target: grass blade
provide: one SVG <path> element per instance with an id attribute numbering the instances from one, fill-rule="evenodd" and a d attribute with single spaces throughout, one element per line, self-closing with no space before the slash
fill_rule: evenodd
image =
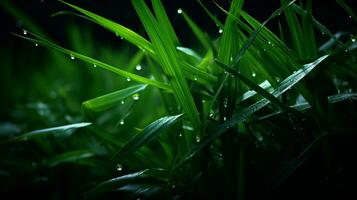
<path id="1" fill-rule="evenodd" d="M 153 140 L 164 130 L 176 123 L 178 119 L 183 115 L 181 114 L 182 115 L 169 116 L 163 117 L 153 122 L 149 125 L 142 131 L 131 139 L 114 157 L 114 159 L 120 162 L 121 162 L 131 154 L 135 152 L 137 150 L 142 146 L 152 141 Z"/>
<path id="2" fill-rule="evenodd" d="M 154 53 L 153 50 L 151 43 L 133 31 L 123 26 L 91 12 L 71 4 L 61 0 L 58 0 L 62 3 L 67 5 L 76 10 L 80 12 L 91 19 L 98 24 L 118 35 L 122 37 L 131 43 L 148 52 L 152 54 Z"/>
<path id="3" fill-rule="evenodd" d="M 43 129 L 32 131 L 19 136 L 11 140 L 12 141 L 24 141 L 32 139 L 37 138 L 43 137 L 49 135 L 68 135 L 68 131 L 85 127 L 89 126 L 93 123 L 87 122 L 80 122 L 82 123 L 77 123 L 61 126 Z"/>
<path id="4" fill-rule="evenodd" d="M 103 193 L 116 190 L 123 186 L 124 186 L 128 184 L 139 183 L 151 183 L 162 184 L 164 183 L 162 179 L 165 175 L 165 171 L 161 169 L 144 169 L 146 170 L 139 171 L 134 173 L 128 174 L 111 179 L 100 184 L 91 190 L 85 193 L 84 196 L 86 198 L 93 198 Z"/>
<path id="5" fill-rule="evenodd" d="M 74 58 L 77 58 L 88 63 L 92 66 L 96 66 L 107 70 L 124 77 L 127 78 L 127 77 L 131 78 L 131 79 L 141 83 L 151 85 L 168 91 L 172 91 L 169 85 L 137 75 L 117 68 L 108 64 L 102 62 L 92 58 L 76 52 L 63 48 L 53 43 L 33 34 L 37 39 L 26 37 L 20 35 L 14 34 L 15 35 L 26 40 L 48 47 L 68 55 Z"/>
<path id="6" fill-rule="evenodd" d="M 90 100 L 85 101 L 82 105 L 86 110 L 88 110 L 98 112 L 105 110 L 112 107 L 116 105 L 121 101 L 143 90 L 148 86 L 144 85 L 140 84 L 141 85 L 136 85 L 120 90 L 101 96 L 95 98 Z"/>
<path id="7" fill-rule="evenodd" d="M 188 117 L 194 128 L 199 134 L 201 130 L 201 127 L 199 115 L 192 96 L 180 66 L 178 58 L 177 51 L 175 47 L 173 39 L 169 37 L 166 33 L 168 32 L 163 24 L 159 24 L 152 14 L 150 10 L 147 6 L 144 1 L 140 0 L 132 0 L 133 5 L 141 20 L 152 42 L 160 64 L 167 75 L 171 78 L 170 82 L 175 94 L 175 96 L 182 107 L 187 117 Z"/>

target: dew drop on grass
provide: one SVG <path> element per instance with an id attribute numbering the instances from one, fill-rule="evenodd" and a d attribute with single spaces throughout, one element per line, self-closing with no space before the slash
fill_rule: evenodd
<path id="1" fill-rule="evenodd" d="M 219 29 L 219 33 L 222 34 L 223 33 L 223 29 Z"/>
<path id="2" fill-rule="evenodd" d="M 75 58 L 71 53 L 70 58 L 72 60 L 76 59 Z"/>
<path id="3" fill-rule="evenodd" d="M 118 171 L 122 171 L 123 170 L 123 166 L 121 164 L 117 164 L 116 167 L 117 172 Z"/>
<path id="4" fill-rule="evenodd" d="M 356 39 L 354 38 L 351 39 L 352 42 L 356 42 Z"/>
<path id="5" fill-rule="evenodd" d="M 196 81 L 199 79 L 195 76 L 194 79 Z"/>
<path id="6" fill-rule="evenodd" d="M 123 99 L 121 102 L 122 105 L 126 103 L 125 102 Z"/>
<path id="7" fill-rule="evenodd" d="M 137 101 L 138 99 L 139 101 L 139 94 L 137 93 L 132 96 L 133 100 Z"/>
<path id="8" fill-rule="evenodd" d="M 95 64 L 93 64 L 93 67 L 96 68 L 98 66 Z"/>
<path id="9" fill-rule="evenodd" d="M 268 40 L 268 45 L 269 45 L 273 44 L 269 41 Z"/>
<path id="10" fill-rule="evenodd" d="M 132 78 L 128 77 L 126 78 L 127 82 L 130 82 L 132 80 L 130 79 Z"/>
<path id="11" fill-rule="evenodd" d="M 119 125 L 124 125 L 125 121 L 124 123 L 124 119 L 121 119 L 119 123 L 121 124 Z"/>
<path id="12" fill-rule="evenodd" d="M 352 16 L 351 15 L 347 16 L 351 19 L 352 19 Z"/>
<path id="13" fill-rule="evenodd" d="M 252 74 L 252 77 L 256 77 L 256 73 L 254 71 Z"/>
<path id="14" fill-rule="evenodd" d="M 197 143 L 199 143 L 201 140 L 200 136 L 196 136 L 196 138 L 195 138 Z"/>
<path id="15" fill-rule="evenodd" d="M 182 14 L 183 11 L 180 7 L 177 11 L 178 14 Z"/>
<path id="16" fill-rule="evenodd" d="M 184 135 L 181 133 L 180 132 L 179 137 L 182 137 Z"/>
<path id="17" fill-rule="evenodd" d="M 38 43 L 35 43 L 35 46 L 38 47 L 39 46 Z"/>
<path id="18" fill-rule="evenodd" d="M 142 66 L 140 64 L 136 66 L 135 69 L 138 71 L 142 70 Z"/>
<path id="19" fill-rule="evenodd" d="M 27 35 L 27 30 L 23 29 L 23 35 Z"/>
<path id="20" fill-rule="evenodd" d="M 226 121 L 228 119 L 225 117 L 223 117 L 223 120 Z"/>

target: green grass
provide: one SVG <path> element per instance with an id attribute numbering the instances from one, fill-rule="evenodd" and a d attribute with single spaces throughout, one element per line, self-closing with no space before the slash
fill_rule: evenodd
<path id="1" fill-rule="evenodd" d="M 69 45 L 56 40 L 42 27 L 8 1 L 0 3 L 1 7 L 10 15 L 24 23 L 27 33 L 12 33 L 12 40 L 18 40 L 22 43 L 30 42 L 33 47 L 32 53 L 40 51 L 47 55 L 40 61 L 30 59 L 26 52 L 10 53 L 0 47 L 6 56 L 0 60 L 2 67 L 2 84 L 7 86 L 6 121 L 0 123 L 0 146 L 2 159 L 0 163 L 0 191 L 16 196 L 15 191 L 30 188 L 34 194 L 50 199 L 78 199 L 82 198 L 97 199 L 239 199 L 286 198 L 283 188 L 296 187 L 292 183 L 300 175 L 305 178 L 311 174 L 301 175 L 315 159 L 322 175 L 339 181 L 338 170 L 349 169 L 348 162 L 339 160 L 338 147 L 329 138 L 346 141 L 355 134 L 357 74 L 356 61 L 356 34 L 353 29 L 346 39 L 333 32 L 312 15 L 318 10 L 312 0 L 300 1 L 281 0 L 281 5 L 262 23 L 245 11 L 245 0 L 233 0 L 227 9 L 214 1 L 217 11 L 226 18 L 222 23 L 204 2 L 196 2 L 207 14 L 206 19 L 217 26 L 217 33 L 213 34 L 191 18 L 189 9 L 178 9 L 177 14 L 178 20 L 182 20 L 190 31 L 185 34 L 196 39 L 196 43 L 186 46 L 181 43 L 175 24 L 165 8 L 169 1 L 153 0 L 132 0 L 131 2 L 145 33 L 132 30 L 123 25 L 75 5 L 60 0 L 57 4 L 70 9 L 53 14 L 57 18 L 72 16 L 76 20 L 92 21 L 94 27 L 102 26 L 124 44 L 118 50 L 95 41 L 91 31 L 82 31 L 82 27 L 72 25 L 69 29 Z M 41 65 L 45 68 L 35 72 L 24 69 L 18 75 L 27 77 L 23 83 L 6 78 L 12 74 L 12 66 L 18 62 L 22 65 L 34 66 Z M 355 14 L 347 2 L 338 0 L 336 4 L 355 20 Z M 280 24 L 280 35 L 269 27 L 278 19 Z M 21 57 L 16 61 L 9 59 L 17 56 Z M 350 162 L 349 153 L 343 153 Z M 323 41 L 320 32 L 325 33 Z"/>

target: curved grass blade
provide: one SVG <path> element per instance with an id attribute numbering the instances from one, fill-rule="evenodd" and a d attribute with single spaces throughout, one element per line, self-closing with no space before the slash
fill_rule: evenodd
<path id="1" fill-rule="evenodd" d="M 162 184 L 166 182 L 166 177 L 165 179 L 166 174 L 164 170 L 162 169 L 147 169 L 140 171 L 111 179 L 102 183 L 101 183 L 97 186 L 84 194 L 84 196 L 86 199 L 90 198 L 94 198 L 103 193 L 107 192 L 114 191 L 126 185 L 136 183 L 149 183 Z"/>
<path id="2" fill-rule="evenodd" d="M 98 112 L 103 111 L 112 107 L 116 105 L 121 101 L 143 90 L 148 86 L 144 85 L 140 84 L 141 85 L 136 85 L 120 90 L 101 96 L 95 98 L 90 100 L 85 101 L 82 105 L 85 109 L 92 111 Z"/>
<path id="3" fill-rule="evenodd" d="M 76 151 L 72 151 L 61 154 L 53 157 L 54 158 L 47 159 L 42 161 L 42 165 L 45 166 L 50 167 L 54 167 L 61 164 L 66 163 L 80 163 L 81 160 L 95 156 L 95 152 L 94 154 L 93 150 L 74 150 Z"/>
<path id="4" fill-rule="evenodd" d="M 269 104 L 269 100 L 263 99 L 251 105 L 235 114 L 230 118 L 208 134 L 208 136 L 202 139 L 201 142 L 192 147 L 192 148 L 180 162 L 176 164 L 175 169 L 176 169 L 191 158 L 217 138 L 228 129 L 234 126 L 238 123 L 246 119 L 250 116 L 264 107 Z M 294 73 L 282 81 L 276 89 L 271 94 L 276 97 L 279 96 L 295 85 L 307 75 L 319 64 L 330 55 L 325 55 L 313 62 L 308 64 L 305 64 L 303 68 Z"/>
<path id="5" fill-rule="evenodd" d="M 68 135 L 68 131 L 85 127 L 89 126 L 93 123 L 87 122 L 80 122 L 82 123 L 77 123 L 61 126 L 43 129 L 32 131 L 19 136 L 13 139 L 10 140 L 13 141 L 24 141 L 37 138 L 43 137 L 49 135 Z"/>
<path id="6" fill-rule="evenodd" d="M 131 154 L 135 152 L 137 150 L 142 146 L 152 141 L 153 140 L 164 130 L 176 123 L 178 119 L 183 115 L 181 113 L 180 115 L 170 116 L 166 116 L 159 119 L 153 122 L 149 125 L 142 131 L 131 139 L 113 158 L 119 162 L 121 162 Z"/>
<path id="7" fill-rule="evenodd" d="M 123 26 L 105 18 L 95 14 L 91 12 L 76 6 L 61 0 L 58 0 L 62 3 L 67 5 L 80 12 L 91 19 L 98 24 L 118 35 L 122 37 L 131 43 L 148 52 L 152 54 L 154 54 L 154 52 L 151 43 L 133 31 Z"/>
<path id="8" fill-rule="evenodd" d="M 164 83 L 163 83 L 143 77 L 117 68 L 108 64 L 102 62 L 87 56 L 81 54 L 61 47 L 34 34 L 33 34 L 37 39 L 26 37 L 17 34 L 13 34 L 15 35 L 26 40 L 48 47 L 63 53 L 71 56 L 72 57 L 77 58 L 83 61 L 88 63 L 93 66 L 94 65 L 107 70 L 124 77 L 127 78 L 127 77 L 131 78 L 131 79 L 141 83 L 151 85 L 168 91 L 171 92 L 172 90 L 170 86 Z"/>
<path id="9" fill-rule="evenodd" d="M 132 0 L 132 3 L 144 26 L 153 44 L 158 60 L 164 71 L 169 77 L 171 79 L 170 82 L 175 94 L 175 96 L 182 107 L 186 115 L 187 116 L 197 132 L 200 133 L 201 129 L 201 124 L 198 111 L 191 93 L 180 66 L 178 55 L 174 43 L 173 39 L 166 34 L 167 30 L 164 24 L 159 24 L 143 0 Z"/>

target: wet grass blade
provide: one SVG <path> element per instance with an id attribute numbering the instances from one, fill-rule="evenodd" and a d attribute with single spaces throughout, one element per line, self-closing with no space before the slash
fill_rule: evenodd
<path id="1" fill-rule="evenodd" d="M 101 96 L 95 98 L 90 100 L 85 101 L 82 105 L 86 110 L 88 110 L 98 112 L 103 111 L 116 105 L 121 101 L 143 90 L 148 86 L 144 85 L 140 84 L 141 85 L 136 85 L 120 90 Z"/>
<path id="2" fill-rule="evenodd" d="M 91 125 L 93 123 L 87 122 L 80 122 L 82 123 L 77 123 L 61 126 L 43 129 L 32 131 L 19 136 L 13 139 L 10 140 L 13 141 L 25 141 L 37 138 L 39 138 L 50 135 L 68 135 L 68 131 L 70 131 L 81 128 L 86 127 Z"/>
<path id="3" fill-rule="evenodd" d="M 170 82 L 175 94 L 175 96 L 182 107 L 187 117 L 188 117 L 194 128 L 199 134 L 201 130 L 201 125 L 199 115 L 192 96 L 187 83 L 184 76 L 179 62 L 176 48 L 174 44 L 174 38 L 170 38 L 168 34 L 166 34 L 168 31 L 164 25 L 159 23 L 155 18 L 143 0 L 132 0 L 132 4 L 133 4 L 136 11 L 140 18 L 143 25 L 151 40 L 157 56 L 158 60 L 164 71 L 170 78 Z"/>
<path id="4" fill-rule="evenodd" d="M 136 46 L 137 46 L 152 54 L 154 53 L 153 50 L 151 43 L 144 38 L 133 31 L 123 26 L 105 18 L 95 14 L 91 12 L 76 6 L 66 2 L 59 0 L 62 3 L 67 5 L 80 12 L 91 19 L 95 22 L 116 34 L 122 37 L 128 41 Z"/>
<path id="5" fill-rule="evenodd" d="M 53 43 L 33 34 L 37 39 L 26 37 L 20 35 L 14 34 L 15 35 L 24 39 L 30 41 L 39 45 L 45 46 L 63 53 L 69 55 L 73 59 L 77 58 L 88 63 L 93 67 L 94 66 L 99 67 L 117 74 L 126 78 L 128 77 L 138 82 L 145 84 L 151 85 L 168 91 L 172 91 L 170 86 L 166 84 L 137 75 L 115 67 L 87 56 L 61 47 Z"/>
<path id="6" fill-rule="evenodd" d="M 128 174 L 111 179 L 100 184 L 91 190 L 85 193 L 84 196 L 86 199 L 90 198 L 94 198 L 103 193 L 107 192 L 114 191 L 126 185 L 136 183 L 144 183 L 148 184 L 149 183 L 164 184 L 165 182 L 165 171 L 161 169 L 147 169 L 133 173 Z"/>
<path id="7" fill-rule="evenodd" d="M 163 117 L 151 123 L 151 124 L 144 128 L 144 130 L 139 133 L 130 140 L 114 157 L 115 161 L 121 162 L 125 159 L 131 154 L 138 150 L 139 148 L 155 139 L 161 132 L 176 123 L 178 119 L 183 115 L 181 114 L 182 115 L 169 116 Z"/>

